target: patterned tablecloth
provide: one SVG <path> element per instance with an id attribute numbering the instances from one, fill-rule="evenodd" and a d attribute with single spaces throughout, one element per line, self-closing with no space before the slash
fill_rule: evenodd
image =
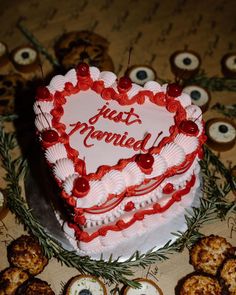
<path id="1" fill-rule="evenodd" d="M 71 0 L 67 1 L 25 0 L 19 1 L 10 0 L 1 2 L 0 7 L 1 23 L 0 40 L 6 43 L 11 50 L 28 42 L 16 26 L 17 21 L 21 20 L 24 25 L 45 47 L 49 53 L 54 54 L 53 48 L 56 41 L 63 33 L 76 30 L 91 30 L 105 37 L 109 42 L 109 53 L 113 60 L 117 75 L 122 75 L 127 65 L 129 47 L 133 47 L 131 59 L 131 64 L 151 65 L 156 71 L 159 78 L 170 81 L 174 79 L 169 66 L 169 57 L 176 50 L 190 49 L 198 53 L 202 60 L 202 67 L 208 76 L 222 76 L 220 62 L 221 58 L 226 52 L 236 52 L 236 23 L 235 18 L 236 2 L 232 0 L 203 1 L 185 0 L 164 1 L 158 0 L 143 1 L 139 0 Z M 146 269 L 136 268 L 134 277 L 147 277 L 157 282 L 160 287 L 166 295 L 174 294 L 174 289 L 178 280 L 188 273 L 192 272 L 193 268 L 189 263 L 188 249 L 185 249 L 182 253 L 174 254 L 166 261 L 162 263 L 157 263 Z M 49 264 L 38 277 L 48 281 L 56 294 L 60 294 L 64 284 L 73 276 L 79 274 L 76 269 L 66 267 L 55 259 L 51 259 Z M 9 265 L 6 253 L 6 246 L 14 239 L 24 232 L 23 226 L 16 221 L 13 214 L 9 213 L 0 223 L 0 271 Z M 231 220 L 219 221 L 203 226 L 200 231 L 205 234 L 218 234 L 226 237 L 229 242 L 236 245 L 236 218 L 231 216 Z M 218 102 L 225 104 L 235 103 L 235 92 L 220 91 L 212 93 L 212 105 Z M 229 151 L 220 153 L 220 159 L 228 166 L 230 161 L 234 165 L 236 164 L 235 147 Z M 45 57 L 41 55 L 43 70 L 45 74 L 51 70 L 51 65 Z M 11 63 L 0 70 L 0 74 L 17 72 Z M 223 115 L 209 109 L 204 115 L 205 119 Z M 0 179 L 0 184 L 3 188 L 5 183 L 3 177 Z M 32 74 L 24 74 L 25 78 L 31 79 Z M 33 74 L 40 77 L 40 69 Z M 7 129 L 11 129 L 12 125 L 8 122 Z M 107 289 L 111 288 L 106 283 Z M 1 171 L 3 176 L 5 171 Z"/>

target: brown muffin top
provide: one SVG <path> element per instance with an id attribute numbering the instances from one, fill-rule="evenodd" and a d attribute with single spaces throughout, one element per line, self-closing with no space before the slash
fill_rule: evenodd
<path id="1" fill-rule="evenodd" d="M 23 270 L 19 268 L 15 267 L 10 267 L 1 272 L 0 277 L 0 294 L 5 295 L 14 295 L 18 287 L 26 281 L 29 277 L 29 275 Z"/>
<path id="2" fill-rule="evenodd" d="M 220 295 L 222 294 L 222 290 L 220 285 L 217 279 L 216 278 L 201 274 L 193 274 L 187 277 L 186 276 L 186 280 L 184 280 L 179 292 L 179 295 Z"/>
<path id="3" fill-rule="evenodd" d="M 37 239 L 31 236 L 26 235 L 22 235 L 22 236 L 12 242 L 8 247 L 8 257 L 9 263 L 13 266 L 15 266 L 23 269 L 27 271 L 32 275 L 36 275 L 40 273 L 48 262 L 48 260 L 44 255 L 42 250 L 39 244 Z"/>
<path id="4" fill-rule="evenodd" d="M 37 278 L 34 278 L 28 281 L 19 289 L 17 294 L 32 295 L 55 295 L 55 294 L 48 283 L 47 282 Z"/>
<path id="5" fill-rule="evenodd" d="M 224 263 L 220 272 L 220 278 L 223 279 L 224 283 L 227 288 L 230 295 L 235 295 L 236 293 L 236 258 L 228 258 Z"/>
<path id="6" fill-rule="evenodd" d="M 211 235 L 201 239 L 194 245 L 190 251 L 190 262 L 193 266 L 195 270 L 202 271 L 214 275 L 216 275 L 218 269 L 226 258 L 234 253 L 235 250 L 231 244 L 227 242 L 225 238 L 217 236 Z"/>

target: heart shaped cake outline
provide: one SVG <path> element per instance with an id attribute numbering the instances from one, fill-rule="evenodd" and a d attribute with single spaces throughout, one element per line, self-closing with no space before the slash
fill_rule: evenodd
<path id="1" fill-rule="evenodd" d="M 101 94 L 101 97 L 105 100 L 116 99 L 121 105 L 130 105 L 135 102 L 143 104 L 146 97 L 155 103 L 166 107 L 167 111 L 175 112 L 175 120 L 176 126 L 170 126 L 170 137 L 164 138 L 157 146 L 151 149 L 151 153 L 160 157 L 160 151 L 173 147 L 175 139 L 184 131 L 179 132 L 179 126 L 182 121 L 188 119 L 194 120 L 198 127 L 198 138 L 186 135 L 182 149 L 188 149 L 187 141 L 191 139 L 196 142 L 189 144 L 196 147 L 191 150 L 179 165 L 172 165 L 173 163 L 167 166 L 168 173 L 166 177 L 177 172 L 178 170 L 183 171 L 190 166 L 185 163 L 192 164 L 193 159 L 200 153 L 201 143 L 205 140 L 201 120 L 201 111 L 196 107 L 191 105 L 191 98 L 187 95 L 182 95 L 176 98 L 168 97 L 165 92 L 166 85 L 161 87 L 157 82 L 153 81 L 147 82 L 143 87 L 133 84 L 129 91 L 121 93 L 117 87 L 116 76 L 110 72 L 100 72 L 96 67 L 90 67 L 90 75 L 87 77 L 80 77 L 74 69 L 69 71 L 65 76 L 59 75 L 53 78 L 48 87 L 41 89 L 37 97 L 37 101 L 34 106 L 35 113 L 37 114 L 36 121 L 36 126 L 39 132 L 49 129 L 55 130 L 59 133 L 59 137 L 57 141 L 52 143 L 43 143 L 46 153 L 52 147 L 58 147 L 57 144 L 61 144 L 65 147 L 65 151 L 61 145 L 59 149 L 55 151 L 60 158 L 55 157 L 53 165 L 53 170 L 58 183 L 62 187 L 63 191 L 62 195 L 69 205 L 75 208 L 92 208 L 98 204 L 102 204 L 109 198 L 106 196 L 117 196 L 118 194 L 104 193 L 102 199 L 98 197 L 92 205 L 78 203 L 76 198 L 71 193 L 71 187 L 68 189 L 69 184 L 71 186 L 77 177 L 82 174 L 84 165 L 83 160 L 78 158 L 78 153 L 68 145 L 68 140 L 64 131 L 65 130 L 60 121 L 61 116 L 63 112 L 62 105 L 67 102 L 65 96 L 92 88 L 96 92 Z M 114 170 L 121 170 L 128 166 L 129 162 L 135 165 L 135 157 L 123 160 L 117 165 L 110 167 L 105 166 L 105 169 L 101 168 L 98 173 L 90 174 L 96 178 L 89 178 L 89 181 L 94 182 L 102 180 L 103 176 Z M 58 177 L 58 171 L 55 172 L 55 166 L 61 161 L 70 158 L 78 160 L 78 171 L 71 165 L 64 165 L 69 175 L 61 177 L 63 178 Z M 137 187 L 144 183 L 148 183 L 155 177 L 149 178 L 146 177 L 141 179 L 140 183 L 131 185 L 131 187 Z M 125 187 L 118 195 L 123 195 L 130 191 Z M 151 171 L 144 171 L 144 176 L 152 175 Z M 87 197 L 79 200 L 80 201 L 86 199 Z M 184 141 L 182 137 L 179 141 Z M 130 93 L 133 94 L 130 99 Z M 169 172 L 172 167 L 172 173 Z M 37 106 L 40 105 L 40 110 Z"/>

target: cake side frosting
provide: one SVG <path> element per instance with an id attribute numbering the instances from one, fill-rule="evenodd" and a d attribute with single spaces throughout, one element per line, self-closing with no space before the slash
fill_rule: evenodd
<path id="1" fill-rule="evenodd" d="M 54 77 L 48 86 L 39 90 L 34 108 L 36 115 L 35 124 L 40 136 L 47 160 L 62 191 L 62 197 L 73 212 L 68 223 L 75 232 L 75 236 L 83 243 L 88 244 L 99 236 L 103 237 L 111 232 L 115 232 L 134 227 L 135 223 L 147 215 L 157 215 L 161 202 L 165 204 L 162 210 L 167 210 L 175 202 L 174 198 L 184 186 L 198 164 L 197 160 L 201 155 L 201 147 L 205 139 L 200 107 L 191 105 L 190 97 L 183 93 L 177 96 L 169 96 L 168 85 L 160 85 L 154 81 L 148 82 L 142 87 L 133 83 L 128 90 L 120 89 L 116 74 L 109 72 L 100 72 L 96 67 L 90 67 L 88 75 L 82 77 L 78 70 L 72 69 L 64 76 L 59 75 Z M 86 190 L 85 195 L 75 195 L 75 184 L 78 178 L 85 178 Z M 137 160 L 148 155 L 153 162 L 148 166 Z M 192 179 L 188 184 L 189 192 L 195 183 Z M 54 136 L 53 140 L 48 140 L 48 133 Z M 45 131 L 47 136 L 45 141 Z"/>

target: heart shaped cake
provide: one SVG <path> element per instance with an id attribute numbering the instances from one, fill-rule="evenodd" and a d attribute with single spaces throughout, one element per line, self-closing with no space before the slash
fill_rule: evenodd
<path id="1" fill-rule="evenodd" d="M 174 222 L 175 216 L 183 216 L 185 207 L 190 206 L 196 189 L 199 185 L 198 177 L 199 169 L 198 159 L 202 154 L 202 145 L 205 140 L 201 111 L 199 107 L 192 105 L 189 95 L 182 92 L 178 84 L 161 85 L 154 81 L 149 81 L 142 87 L 131 82 L 129 78 L 123 77 L 118 80 L 114 73 L 106 71 L 101 72 L 95 67 L 90 67 L 82 63 L 75 69 L 69 70 L 65 76 L 58 75 L 53 78 L 48 86 L 39 88 L 34 106 L 36 117 L 35 122 L 41 143 L 45 151 L 45 157 L 61 190 L 61 197 L 64 201 L 68 218 L 64 223 L 64 229 L 80 254 L 95 256 L 103 253 L 121 255 L 129 248 L 132 253 L 136 250 L 144 251 L 156 246 L 160 237 L 158 229 L 161 225 Z"/>

